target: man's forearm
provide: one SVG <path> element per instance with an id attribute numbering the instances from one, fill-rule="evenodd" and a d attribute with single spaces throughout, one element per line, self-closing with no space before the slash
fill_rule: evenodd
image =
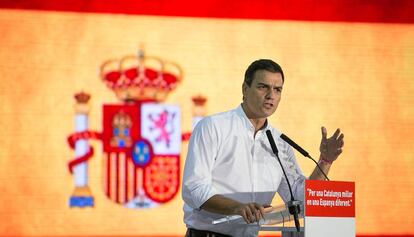
<path id="1" fill-rule="evenodd" d="M 315 168 L 312 173 L 310 177 L 311 180 L 325 180 L 325 176 L 323 174 L 318 168 L 319 167 L 315 167 Z M 321 168 L 326 175 L 328 175 L 330 168 L 332 164 L 322 160 L 321 159 L 318 163 L 320 168 Z"/>
<path id="2" fill-rule="evenodd" d="M 239 202 L 221 195 L 215 195 L 210 198 L 204 203 L 202 204 L 201 209 L 211 212 L 226 215 L 232 215 L 237 214 L 236 211 L 239 206 L 243 204 Z"/>
<path id="3" fill-rule="evenodd" d="M 246 223 L 252 223 L 264 218 L 265 209 L 264 209 L 263 205 L 256 203 L 241 203 L 235 200 L 225 197 L 221 195 L 215 195 L 208 199 L 202 206 L 201 204 L 201 209 L 211 212 L 226 215 L 241 215 Z"/>

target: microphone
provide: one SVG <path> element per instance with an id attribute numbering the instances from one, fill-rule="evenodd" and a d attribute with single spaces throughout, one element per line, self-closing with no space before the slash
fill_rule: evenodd
<path id="1" fill-rule="evenodd" d="M 266 130 L 266 134 L 268 138 L 271 148 L 273 152 L 276 156 L 279 163 L 282 169 L 284 175 L 286 179 L 290 193 L 291 199 L 287 204 L 288 204 L 289 213 L 294 216 L 295 225 L 298 232 L 300 232 L 300 225 L 298 215 L 300 212 L 300 202 L 294 199 L 294 197 L 291 186 L 286 173 L 278 155 L 278 150 L 270 130 Z"/>
<path id="2" fill-rule="evenodd" d="M 307 152 L 297 144 L 284 134 L 281 134 L 280 138 L 281 138 L 286 142 L 293 147 L 304 156 L 307 157 L 309 156 L 309 153 Z"/>
<path id="3" fill-rule="evenodd" d="M 289 144 L 289 145 L 293 147 L 304 156 L 309 158 L 313 161 L 324 176 L 326 179 L 327 180 L 329 181 L 329 178 L 327 176 L 320 167 L 318 163 L 311 157 L 307 151 L 306 151 L 292 140 L 284 134 L 281 134 L 280 138 Z"/>

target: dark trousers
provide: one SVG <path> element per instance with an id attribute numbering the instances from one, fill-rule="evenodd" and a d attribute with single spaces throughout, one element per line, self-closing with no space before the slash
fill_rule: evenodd
<path id="1" fill-rule="evenodd" d="M 185 237 L 233 237 L 231 236 L 214 232 L 210 231 L 202 230 L 195 230 L 197 229 L 188 228 L 186 233 Z"/>

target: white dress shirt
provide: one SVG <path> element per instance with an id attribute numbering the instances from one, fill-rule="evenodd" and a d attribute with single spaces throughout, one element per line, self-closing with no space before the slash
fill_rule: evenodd
<path id="1" fill-rule="evenodd" d="M 303 187 L 305 179 L 297 164 L 292 148 L 280 138 L 280 132 L 266 124 L 264 128 L 254 136 L 255 129 L 240 105 L 236 109 L 207 117 L 200 121 L 193 131 L 190 139 L 188 152 L 185 164 L 182 186 L 182 197 L 184 201 L 184 221 L 189 228 L 212 231 L 238 237 L 243 236 L 257 236 L 259 228 L 258 224 L 232 223 L 213 225 L 212 221 L 224 216 L 199 209 L 201 205 L 214 195 L 220 194 L 243 203 L 256 202 L 262 204 L 271 204 L 276 190 L 285 202 L 290 201 L 290 193 L 282 171 L 276 157 L 272 152 L 265 131 L 269 129 L 271 130 L 278 149 L 280 158 L 290 181 L 295 198 L 303 201 Z"/>

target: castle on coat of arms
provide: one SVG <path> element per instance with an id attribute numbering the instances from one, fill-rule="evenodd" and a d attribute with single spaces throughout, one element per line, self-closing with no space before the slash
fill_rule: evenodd
<path id="1" fill-rule="evenodd" d="M 92 139 L 102 140 L 103 146 L 103 191 L 107 197 L 115 203 L 130 208 L 151 208 L 167 202 L 174 198 L 179 189 L 180 179 L 180 162 L 181 142 L 189 139 L 190 133 L 181 133 L 181 112 L 179 106 L 164 104 L 165 99 L 177 86 L 182 81 L 183 71 L 178 64 L 156 57 L 146 56 L 141 49 L 137 55 L 126 56 L 118 60 L 109 60 L 103 63 L 100 69 L 100 76 L 102 80 L 115 94 L 120 101 L 120 104 L 103 104 L 102 132 L 88 130 L 88 119 L 90 94 L 82 92 L 75 94 L 75 132 L 68 137 L 68 143 L 74 150 L 75 158 L 69 161 L 68 166 L 74 180 L 74 190 L 69 200 L 69 207 L 94 207 L 94 199 L 88 184 L 88 160 L 93 157 L 94 151 L 87 140 Z M 207 98 L 198 96 L 192 98 L 194 103 L 193 126 L 205 115 L 204 105 Z"/>

